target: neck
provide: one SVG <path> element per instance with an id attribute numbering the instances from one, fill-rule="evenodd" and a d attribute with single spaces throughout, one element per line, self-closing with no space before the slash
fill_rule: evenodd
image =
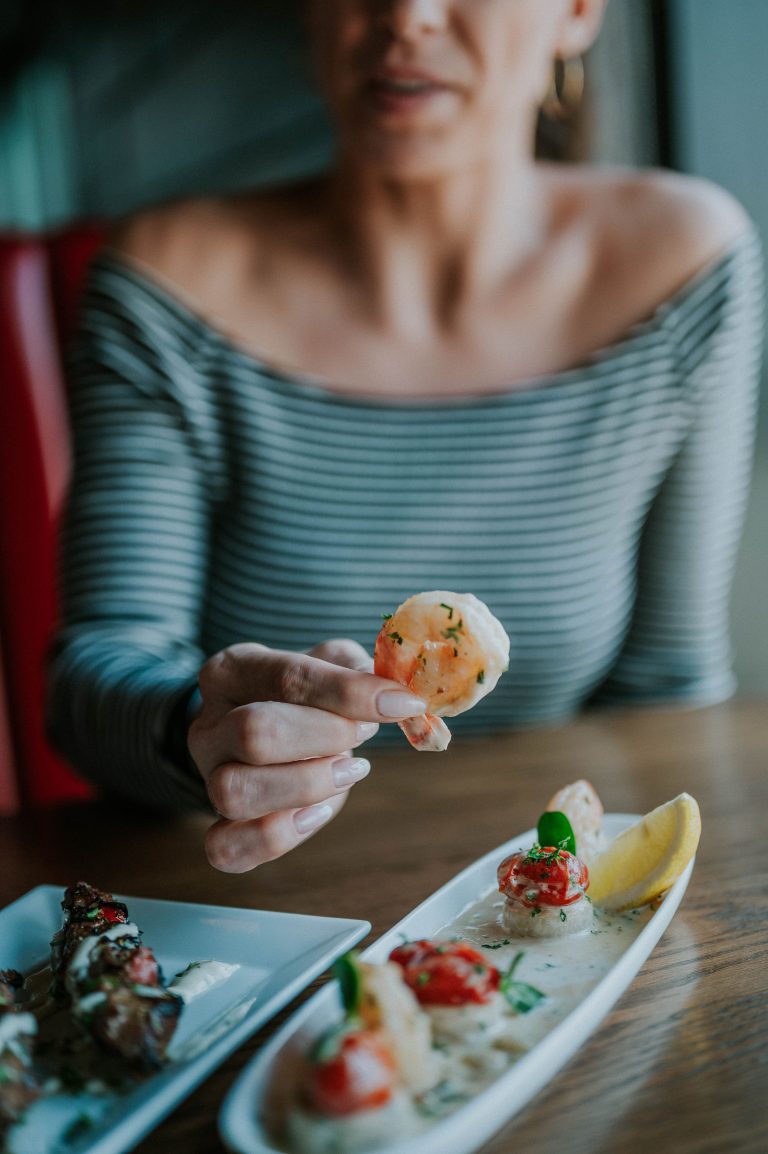
<path id="1" fill-rule="evenodd" d="M 343 155 L 332 180 L 329 204 L 333 228 L 360 291 L 359 297 L 374 324 L 418 341 L 458 325 L 464 302 L 483 300 L 517 267 L 522 266 L 538 243 L 545 225 L 535 165 L 522 149 L 505 148 L 468 168 L 428 179 L 400 179 L 364 168 Z"/>

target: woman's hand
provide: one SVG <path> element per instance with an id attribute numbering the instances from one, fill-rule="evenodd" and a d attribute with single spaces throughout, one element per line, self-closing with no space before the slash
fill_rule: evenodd
<path id="1" fill-rule="evenodd" d="M 333 818 L 341 808 L 352 785 L 367 775 L 371 765 L 349 752 L 376 733 L 379 722 L 401 720 L 424 712 L 425 704 L 395 682 L 372 675 L 372 660 L 360 645 L 349 640 L 327 641 L 306 654 L 273 650 L 258 644 L 238 644 L 215 654 L 201 669 L 199 681 L 203 705 L 188 734 L 189 751 L 206 783 L 211 803 L 221 816 L 206 836 L 206 854 L 213 867 L 232 873 L 243 872 L 285 854 Z"/>

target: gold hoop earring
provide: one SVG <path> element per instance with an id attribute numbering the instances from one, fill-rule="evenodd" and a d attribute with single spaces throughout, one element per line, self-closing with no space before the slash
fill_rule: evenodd
<path id="1" fill-rule="evenodd" d="M 579 56 L 566 59 L 554 58 L 549 88 L 541 106 L 544 115 L 554 120 L 565 120 L 573 115 L 582 102 L 585 86 L 585 71 L 582 58 Z"/>

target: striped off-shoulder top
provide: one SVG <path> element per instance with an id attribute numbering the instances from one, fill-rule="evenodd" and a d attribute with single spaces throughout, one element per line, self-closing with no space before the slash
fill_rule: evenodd
<path id="1" fill-rule="evenodd" d="M 582 365 L 504 392 L 448 400 L 405 402 L 342 394 L 281 372 L 241 350 L 154 279 L 107 251 L 94 264 L 69 370 L 75 464 L 64 529 L 61 574 L 61 622 L 50 653 L 50 732 L 61 751 L 89 778 L 156 804 L 183 804 L 201 792 L 171 740 L 205 657 L 233 642 L 249 640 L 300 651 L 331 637 L 354 637 L 370 650 L 384 614 L 414 592 L 434 588 L 474 592 L 498 615 L 511 637 L 511 665 L 492 695 L 450 726 L 457 736 L 562 721 L 588 704 L 673 700 L 710 704 L 734 691 L 728 624 L 729 588 L 748 487 L 761 342 L 761 257 L 757 234 L 749 229 L 723 256 L 688 282 L 645 321 Z"/>

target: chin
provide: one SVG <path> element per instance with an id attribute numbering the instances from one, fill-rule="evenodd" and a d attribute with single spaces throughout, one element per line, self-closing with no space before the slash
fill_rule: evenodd
<path id="1" fill-rule="evenodd" d="M 382 177 L 397 181 L 420 182 L 433 181 L 472 166 L 472 151 L 451 138 L 446 139 L 446 134 L 420 134 L 407 137 L 401 134 L 375 132 L 357 139 L 347 151 L 347 155 L 358 165 Z"/>

